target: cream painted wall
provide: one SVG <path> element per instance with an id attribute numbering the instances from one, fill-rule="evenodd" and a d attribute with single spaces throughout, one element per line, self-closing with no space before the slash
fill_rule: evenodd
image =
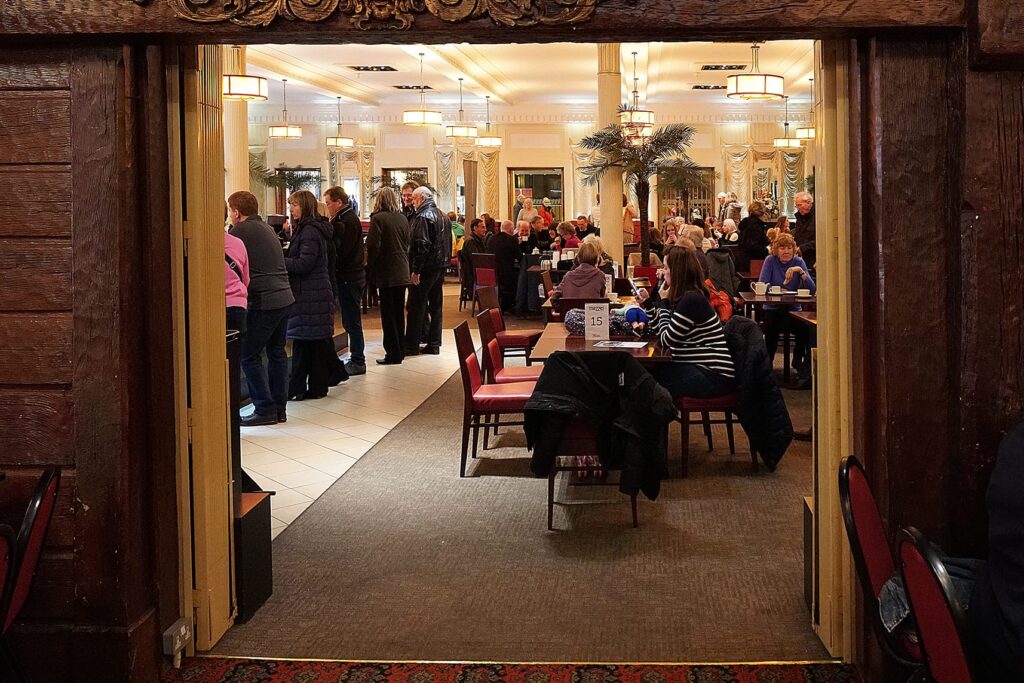
<path id="1" fill-rule="evenodd" d="M 576 213 L 572 191 L 572 159 L 570 146 L 592 131 L 593 124 L 567 124 L 518 124 L 492 125 L 492 133 L 504 138 L 505 143 L 501 150 L 499 175 L 501 218 L 509 209 L 507 169 L 527 167 L 563 167 L 568 216 Z M 344 132 L 363 144 L 375 144 L 374 175 L 380 175 L 383 168 L 408 167 L 427 167 L 432 181 L 435 175 L 433 145 L 448 143 L 441 128 L 417 128 L 396 124 L 345 125 Z M 326 136 L 335 134 L 335 124 L 302 124 L 304 135 L 300 140 L 268 140 L 266 124 L 249 124 L 249 142 L 252 149 L 266 148 L 268 168 L 280 166 L 320 167 L 326 182 L 328 175 Z M 783 133 L 783 125 L 775 123 L 702 123 L 694 126 L 697 131 L 688 155 L 700 166 L 713 166 L 720 175 L 723 170 L 721 147 L 726 144 L 767 143 Z M 268 194 L 263 200 L 271 207 L 273 198 Z M 653 197 L 650 216 L 657 215 Z M 719 178 L 715 192 L 724 188 Z"/>

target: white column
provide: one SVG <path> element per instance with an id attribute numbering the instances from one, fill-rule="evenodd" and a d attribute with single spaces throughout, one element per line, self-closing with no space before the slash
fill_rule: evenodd
<path id="1" fill-rule="evenodd" d="M 225 198 L 235 191 L 250 190 L 249 175 L 248 106 L 246 101 L 224 100 L 222 104 L 223 120 L 225 178 Z M 238 48 L 231 46 L 222 46 L 222 59 L 224 66 L 224 73 L 245 74 L 245 45 Z"/>
<path id="2" fill-rule="evenodd" d="M 622 220 L 623 212 L 621 201 L 623 186 L 621 173 L 608 172 L 604 175 L 600 182 L 600 220 L 601 238 L 605 251 L 617 261 L 624 264 Z M 598 45 L 598 129 L 618 122 L 618 108 L 622 101 L 621 96 L 620 43 L 603 43 Z"/>

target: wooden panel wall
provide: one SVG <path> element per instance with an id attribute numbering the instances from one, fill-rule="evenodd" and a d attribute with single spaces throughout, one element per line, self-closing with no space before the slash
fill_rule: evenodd
<path id="1" fill-rule="evenodd" d="M 169 391 L 166 363 L 148 364 L 151 341 L 166 352 L 170 339 L 169 305 L 147 307 L 156 290 L 166 294 L 169 280 L 166 206 L 146 215 L 146 191 L 160 201 L 159 183 L 152 183 L 153 170 L 166 179 L 166 155 L 147 162 L 136 151 L 166 139 L 162 82 L 145 94 L 133 91 L 147 82 L 145 66 L 161 53 L 118 47 L 0 50 L 0 191 L 15 213 L 0 229 L 0 407 L 6 417 L 0 427 L 0 468 L 8 474 L 0 489 L 0 519 L 18 525 L 42 467 L 54 463 L 63 469 L 62 487 L 31 595 L 14 630 L 14 644 L 34 681 L 155 680 L 159 668 L 158 631 L 176 617 L 178 583 L 157 561 L 176 567 L 176 552 L 166 552 L 175 541 L 173 420 L 158 421 L 153 395 Z M 144 108 L 155 96 L 157 137 L 147 141 Z M 161 521 L 166 541 L 155 532 L 155 511 L 170 500 L 172 516 Z M 173 594 L 173 601 L 157 601 L 162 590 Z M 170 447 L 160 444 L 170 428 Z"/>

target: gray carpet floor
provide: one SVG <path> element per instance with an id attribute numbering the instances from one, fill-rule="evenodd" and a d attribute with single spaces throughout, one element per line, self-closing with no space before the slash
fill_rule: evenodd
<path id="1" fill-rule="evenodd" d="M 470 478 L 457 477 L 462 388 L 457 374 L 358 462 L 274 541 L 274 595 L 249 623 L 232 628 L 214 651 L 222 655 L 373 660 L 621 662 L 715 662 L 824 659 L 828 655 L 811 629 L 802 594 L 801 498 L 810 491 L 811 458 L 808 444 L 795 443 L 774 474 L 751 472 L 745 437 L 739 432 L 736 456 L 729 456 L 724 432 L 716 428 L 715 451 L 709 454 L 698 429 L 692 429 L 690 478 L 666 480 L 657 502 L 640 498 L 640 528 L 631 529 L 628 498 L 612 487 L 559 486 L 554 533 L 546 530 L 546 480 L 531 477 L 522 432 L 512 428 L 470 468 Z M 805 426 L 809 393 L 787 394 L 796 425 Z M 672 426 L 670 454 L 673 475 L 678 475 L 678 427 Z"/>

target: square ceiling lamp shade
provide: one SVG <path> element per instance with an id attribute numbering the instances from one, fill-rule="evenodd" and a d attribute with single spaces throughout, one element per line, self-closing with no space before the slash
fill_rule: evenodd
<path id="1" fill-rule="evenodd" d="M 289 125 L 288 121 L 286 101 L 286 89 L 287 79 L 282 79 L 283 91 L 283 123 L 279 125 L 273 125 L 269 127 L 268 133 L 268 137 L 274 139 L 298 139 L 302 137 L 302 128 L 298 126 Z"/>
<path id="2" fill-rule="evenodd" d="M 337 96 L 337 103 L 338 114 L 337 123 L 337 132 L 335 136 L 328 136 L 326 139 L 326 146 L 330 148 L 350 148 L 354 147 L 354 140 L 349 137 L 342 136 L 341 107 L 341 97 Z"/>
<path id="3" fill-rule="evenodd" d="M 455 125 L 446 126 L 445 130 L 446 136 L 453 138 L 457 140 L 462 139 L 472 140 L 478 137 L 478 129 L 474 126 L 469 125 L 463 122 L 463 117 L 464 113 L 463 106 L 463 78 L 458 78 L 460 90 L 460 105 L 458 123 Z"/>
<path id="4" fill-rule="evenodd" d="M 759 46 L 755 44 L 751 46 L 752 54 L 751 71 L 727 76 L 727 97 L 734 99 L 740 99 L 754 101 L 783 99 L 785 82 L 782 76 L 760 72 L 758 57 Z"/>
<path id="5" fill-rule="evenodd" d="M 795 134 L 797 139 L 804 140 L 810 140 L 815 139 L 816 135 L 816 130 L 812 127 L 802 127 L 796 129 Z"/>
<path id="6" fill-rule="evenodd" d="M 802 140 L 795 138 L 791 138 L 789 135 L 788 108 L 788 97 L 785 97 L 786 107 L 786 119 L 784 125 L 784 137 L 780 138 L 774 138 L 773 145 L 778 148 L 798 148 L 802 147 Z"/>
<path id="7" fill-rule="evenodd" d="M 423 82 L 423 63 L 424 53 L 419 53 L 420 63 L 420 107 L 417 109 L 407 110 L 403 112 L 403 123 L 407 125 L 420 127 L 437 125 L 441 125 L 443 121 L 442 112 L 426 109 Z"/>
<path id="8" fill-rule="evenodd" d="M 487 118 L 485 135 L 481 136 L 476 139 L 476 145 L 479 147 L 501 147 L 503 143 L 503 139 L 498 136 L 494 136 L 490 134 L 490 126 L 489 105 L 490 95 L 485 96 L 487 108 Z"/>
<path id="9" fill-rule="evenodd" d="M 269 84 L 266 78 L 248 75 L 244 73 L 234 73 L 235 74 L 223 74 L 222 79 L 222 98 L 227 100 L 244 101 L 266 100 L 269 96 Z M 241 46 L 234 46 L 235 61 L 244 72 L 244 61 L 241 57 Z"/>

